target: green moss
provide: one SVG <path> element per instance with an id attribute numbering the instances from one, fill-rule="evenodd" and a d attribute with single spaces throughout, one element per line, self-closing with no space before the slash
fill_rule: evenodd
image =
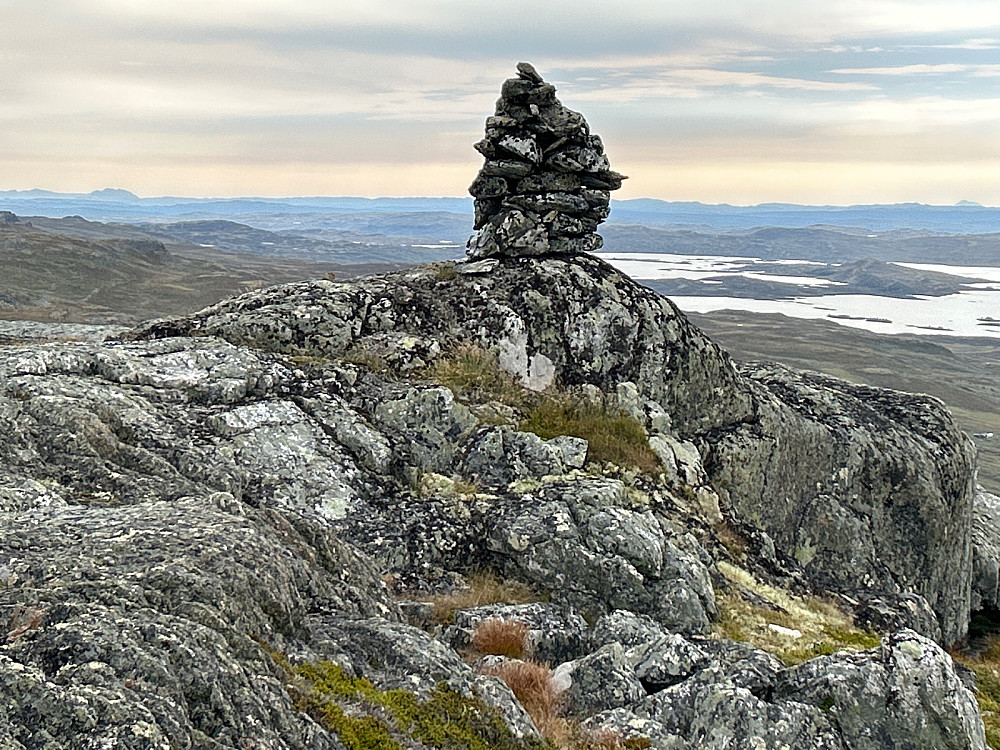
<path id="1" fill-rule="evenodd" d="M 418 702 L 413 694 L 402 691 L 392 691 L 385 694 L 383 704 L 393 715 L 400 728 L 426 745 L 438 748 L 467 748 L 471 750 L 489 750 L 493 748 L 521 748 L 527 746 L 515 737 L 506 726 L 498 713 L 490 710 L 483 704 L 460 695 L 440 684 L 433 691 L 430 698 L 423 702 Z M 542 747 L 542 743 L 531 743 L 537 747 Z"/>
<path id="2" fill-rule="evenodd" d="M 856 629 L 828 626 L 824 626 L 819 640 L 814 640 L 800 647 L 785 649 L 778 654 L 780 659 L 786 664 L 790 665 L 797 664 L 812 658 L 829 655 L 846 650 L 864 650 L 877 647 L 882 643 L 879 636 L 873 633 Z"/>
<path id="3" fill-rule="evenodd" d="M 282 655 L 271 652 L 276 661 L 293 679 L 294 689 L 299 695 L 298 705 L 331 729 L 350 750 L 396 750 L 402 746 L 395 737 L 407 736 L 428 746 L 445 750 L 551 750 L 552 746 L 538 740 L 518 739 L 508 728 L 498 712 L 478 699 L 462 696 L 442 683 L 435 687 L 427 700 L 420 700 L 413 693 L 402 690 L 379 691 L 367 679 L 352 677 L 336 664 L 326 661 L 291 665 Z M 389 716 L 391 724 L 378 716 Z"/>
<path id="4" fill-rule="evenodd" d="M 608 462 L 620 466 L 633 466 L 649 473 L 660 473 L 663 469 L 661 462 L 649 446 L 648 438 L 641 424 L 629 415 L 597 405 L 565 397 L 550 396 L 542 399 L 531 409 L 518 427 L 523 431 L 532 432 L 545 439 L 567 434 L 588 440 L 588 460 L 600 463 Z"/>
<path id="5" fill-rule="evenodd" d="M 370 699 L 376 696 L 378 692 L 371 683 L 363 678 L 356 678 L 349 675 L 338 665 L 326 661 L 322 661 L 315 664 L 309 662 L 292 666 L 291 671 L 296 675 L 306 680 L 315 691 L 323 696 L 345 698 L 354 698 L 359 697 Z"/>
<path id="6" fill-rule="evenodd" d="M 348 750 L 402 750 L 402 746 L 392 737 L 386 725 L 376 718 L 368 715 L 356 716 L 347 716 L 338 704 L 327 701 L 316 706 L 324 724 L 334 731 Z"/>

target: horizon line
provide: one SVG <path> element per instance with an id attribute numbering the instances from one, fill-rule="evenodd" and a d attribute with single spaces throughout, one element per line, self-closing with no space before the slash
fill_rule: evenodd
<path id="1" fill-rule="evenodd" d="M 84 192 L 61 191 L 35 187 L 31 188 L 0 188 L 0 198 L 13 194 L 43 193 L 56 197 L 107 197 L 108 202 L 114 202 L 113 193 L 125 194 L 138 201 L 172 200 L 213 201 L 245 200 L 262 201 L 323 200 L 337 199 L 366 201 L 445 200 L 473 201 L 471 196 L 436 195 L 374 196 L 336 194 L 324 195 L 287 195 L 277 196 L 255 195 L 200 196 L 194 195 L 151 195 L 142 196 L 123 188 L 102 188 Z M 622 203 L 638 201 L 654 201 L 667 204 L 694 204 L 708 207 L 755 208 L 770 206 L 783 206 L 807 208 L 828 208 L 832 209 L 851 208 L 915 206 L 934 208 L 1000 209 L 1000 205 L 996 206 L 968 200 L 962 200 L 948 204 L 925 203 L 918 201 L 904 201 L 884 203 L 797 203 L 770 200 L 757 203 L 740 204 L 723 202 L 711 203 L 695 199 L 669 199 L 650 196 L 640 196 L 631 198 L 611 198 L 613 202 Z"/>

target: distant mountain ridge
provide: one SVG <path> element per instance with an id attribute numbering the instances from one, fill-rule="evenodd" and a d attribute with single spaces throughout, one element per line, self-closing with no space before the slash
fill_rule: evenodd
<path id="1" fill-rule="evenodd" d="M 817 225 L 866 228 L 876 232 L 906 228 L 969 234 L 1000 232 L 1000 207 L 983 206 L 967 201 L 949 206 L 912 203 L 842 206 L 817 206 L 777 203 L 743 206 L 640 198 L 612 201 L 610 224 L 670 225 L 706 229 L 729 230 L 765 226 L 796 228 Z M 130 221 L 177 217 L 205 219 L 234 218 L 263 213 L 360 213 L 441 212 L 472 217 L 472 198 L 460 197 L 364 198 L 347 196 L 198 198 L 174 196 L 141 198 L 126 190 L 108 188 L 87 193 L 61 193 L 37 189 L 0 191 L 0 208 L 22 214 L 61 216 L 77 214 L 91 220 L 110 221 Z"/>

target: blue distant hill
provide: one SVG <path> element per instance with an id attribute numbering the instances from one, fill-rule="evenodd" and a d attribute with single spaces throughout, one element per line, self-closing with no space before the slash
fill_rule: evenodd
<path id="1" fill-rule="evenodd" d="M 446 213 L 468 218 L 471 229 L 472 198 L 396 198 L 320 197 L 270 198 L 260 197 L 214 198 L 170 197 L 141 198 L 126 190 L 110 188 L 83 194 L 59 193 L 44 190 L 0 191 L 0 208 L 17 214 L 57 217 L 76 215 L 95 221 L 149 221 L 187 219 L 226 219 L 249 222 L 249 217 L 272 214 Z M 908 229 L 949 233 L 972 234 L 1000 232 L 1000 208 L 983 206 L 966 201 L 949 206 L 912 203 L 845 206 L 815 206 L 774 203 L 746 206 L 692 202 L 674 202 L 643 198 L 612 201 L 611 224 L 683 227 L 698 229 L 729 230 L 766 226 L 797 228 L 821 225 L 877 230 Z"/>

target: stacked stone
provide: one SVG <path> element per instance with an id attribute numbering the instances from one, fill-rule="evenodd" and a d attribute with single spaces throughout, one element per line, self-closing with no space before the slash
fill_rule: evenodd
<path id="1" fill-rule="evenodd" d="M 469 240 L 466 251 L 470 259 L 578 253 L 597 250 L 603 243 L 595 228 L 609 215 L 610 191 L 621 187 L 624 176 L 611 170 L 600 136 L 592 135 L 584 116 L 563 106 L 555 96 L 555 87 L 544 82 L 531 64 L 517 64 L 518 77 L 505 80 L 494 116 L 486 119 L 485 138 L 474 146 L 487 160 L 468 191 L 475 197 L 475 233 Z"/>

